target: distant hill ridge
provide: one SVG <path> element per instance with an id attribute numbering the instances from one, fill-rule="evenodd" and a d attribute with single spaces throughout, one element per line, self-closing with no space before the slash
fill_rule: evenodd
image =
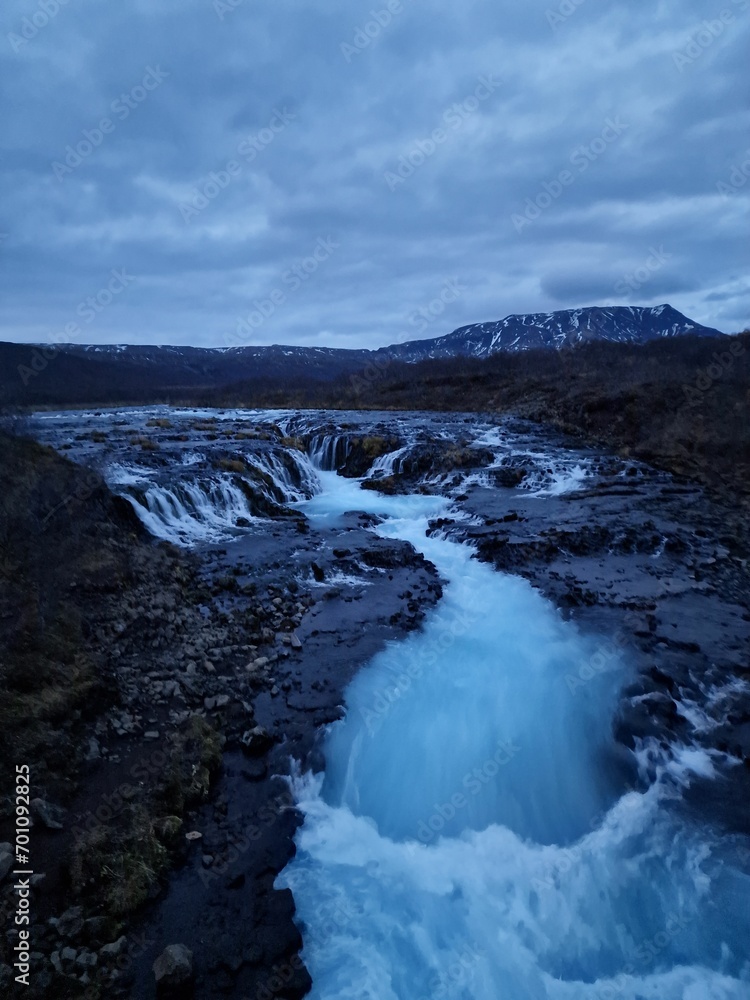
<path id="1" fill-rule="evenodd" d="M 545 349 L 557 350 L 592 341 L 644 344 L 654 340 L 684 336 L 721 336 L 720 331 L 695 323 L 666 304 L 654 307 L 607 306 L 509 316 L 502 320 L 468 325 L 435 339 L 404 342 L 375 350 L 292 346 L 228 346 L 214 348 L 128 345 L 28 345 L 0 343 L 0 404 L 138 401 L 159 397 L 183 398 L 201 390 L 210 390 L 241 382 L 270 382 L 291 387 L 302 382 L 326 383 L 361 370 L 371 363 L 386 360 L 414 363 L 435 358 L 467 357 L 486 358 L 501 353 Z"/>

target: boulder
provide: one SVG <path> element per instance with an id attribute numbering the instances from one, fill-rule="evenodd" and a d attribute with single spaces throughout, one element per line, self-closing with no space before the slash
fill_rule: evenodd
<path id="1" fill-rule="evenodd" d="M 84 927 L 83 908 L 79 906 L 75 906 L 68 909 L 58 918 L 56 926 L 57 931 L 60 937 L 74 939 L 80 935 Z"/>
<path id="2" fill-rule="evenodd" d="M 160 817 L 153 820 L 153 827 L 155 834 L 163 843 L 170 844 L 174 843 L 182 827 L 182 819 L 173 815 Z"/>
<path id="3" fill-rule="evenodd" d="M 0 883 L 5 879 L 12 868 L 14 863 L 13 856 L 9 854 L 2 854 L 0 857 Z"/>
<path id="4" fill-rule="evenodd" d="M 113 917 L 103 916 L 95 916 L 84 920 L 83 935 L 85 941 L 96 950 L 108 941 L 110 941 L 117 930 L 117 922 Z"/>
<path id="5" fill-rule="evenodd" d="M 115 959 L 127 949 L 127 937 L 123 935 L 115 941 L 104 945 L 99 951 L 100 958 L 104 961 L 111 961 Z"/>
<path id="6" fill-rule="evenodd" d="M 193 975 L 192 953 L 184 944 L 173 944 L 166 947 L 162 953 L 155 961 L 152 966 L 155 977 L 157 988 L 170 990 L 183 985 L 190 981 Z"/>
<path id="7" fill-rule="evenodd" d="M 4 880 L 14 865 L 14 859 L 13 848 L 11 844 L 7 842 L 0 844 L 0 883 Z"/>
<path id="8" fill-rule="evenodd" d="M 491 470 L 491 476 L 497 486 L 509 488 L 517 487 L 527 476 L 527 469 L 522 467 L 508 466 L 504 466 L 499 468 Z"/>
<path id="9" fill-rule="evenodd" d="M 260 756 L 266 752 L 272 746 L 274 741 L 272 736 L 262 726 L 257 726 L 252 729 L 245 732 L 240 741 L 245 752 L 251 756 Z"/>
<path id="10" fill-rule="evenodd" d="M 40 798 L 31 799 L 30 805 L 32 814 L 47 828 L 51 830 L 62 830 L 63 827 L 60 821 L 65 812 L 62 808 L 53 805 Z"/>

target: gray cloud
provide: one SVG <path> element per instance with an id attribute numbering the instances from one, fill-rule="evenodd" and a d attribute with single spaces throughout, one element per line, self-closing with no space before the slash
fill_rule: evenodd
<path id="1" fill-rule="evenodd" d="M 386 4 L 321 2 L 304 8 L 290 0 L 137 0 L 122 6 L 67 0 L 44 22 L 40 6 L 9 0 L 2 15 L 6 67 L 0 93 L 6 113 L 2 159 L 1 244 L 6 285 L 0 338 L 38 341 L 61 332 L 85 299 L 107 285 L 112 269 L 124 268 L 135 280 L 79 334 L 82 341 L 164 342 L 223 345 L 241 319 L 279 289 L 284 298 L 247 342 L 378 346 L 418 334 L 412 316 L 454 279 L 463 291 L 419 336 L 438 336 L 461 324 L 522 312 L 592 304 L 670 301 L 696 320 L 730 331 L 748 325 L 746 215 L 750 190 L 750 145 L 742 99 L 750 4 L 730 0 L 709 17 L 698 0 L 665 0 L 652 7 L 584 2 L 565 18 L 566 6 L 534 0 L 521 5 L 480 0 L 454 13 L 436 0 L 403 0 L 388 20 Z M 290 279 L 321 240 L 340 244 L 296 288 Z"/>

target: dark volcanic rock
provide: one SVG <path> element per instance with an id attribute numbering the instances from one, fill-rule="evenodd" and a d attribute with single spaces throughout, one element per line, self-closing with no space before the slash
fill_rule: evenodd
<path id="1" fill-rule="evenodd" d="M 374 436 L 350 438 L 346 459 L 339 467 L 340 475 L 351 478 L 357 478 L 366 475 L 375 460 L 380 457 L 399 448 L 404 442 L 397 437 L 391 436 L 372 435 Z"/>
<path id="2" fill-rule="evenodd" d="M 251 757 L 257 757 L 261 756 L 268 751 L 274 742 L 273 737 L 262 726 L 256 726 L 254 729 L 246 731 L 242 736 L 241 743 L 244 751 Z"/>
<path id="3" fill-rule="evenodd" d="M 168 945 L 153 965 L 153 970 L 158 989 L 165 994 L 171 993 L 174 997 L 177 988 L 184 989 L 192 978 L 193 972 L 193 954 L 188 948 L 181 944 Z M 180 996 L 186 995 L 182 990 Z"/>
<path id="4" fill-rule="evenodd" d="M 521 484 L 528 474 L 528 470 L 522 467 L 505 466 L 496 469 L 492 469 L 489 474 L 491 478 L 497 486 L 509 488 L 515 488 Z"/>
<path id="5" fill-rule="evenodd" d="M 426 475 L 444 474 L 462 470 L 485 467 L 493 462 L 494 454 L 490 449 L 472 446 L 468 443 L 458 443 L 454 441 L 441 439 L 418 444 L 401 460 L 400 473 L 409 479 Z"/>

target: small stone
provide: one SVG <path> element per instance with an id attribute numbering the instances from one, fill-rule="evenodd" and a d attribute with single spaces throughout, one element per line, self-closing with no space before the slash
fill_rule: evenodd
<path id="1" fill-rule="evenodd" d="M 90 968 L 94 968 L 98 963 L 98 958 L 96 954 L 90 951 L 83 950 L 76 958 L 76 964 L 80 967 L 85 969 Z"/>
<path id="2" fill-rule="evenodd" d="M 185 834 L 186 840 L 191 842 L 196 841 L 202 839 L 203 834 L 198 831 L 190 831 Z"/>
<path id="3" fill-rule="evenodd" d="M 51 830 L 62 830 L 63 826 L 60 820 L 64 814 L 65 810 L 51 804 L 40 798 L 31 799 L 30 807 L 33 814 L 45 827 Z"/>
<path id="4" fill-rule="evenodd" d="M 170 988 L 182 985 L 191 979 L 193 974 L 192 962 L 193 956 L 191 951 L 185 946 L 181 944 L 174 944 L 168 946 L 156 960 L 152 966 L 156 980 L 157 986 Z"/>
<path id="5" fill-rule="evenodd" d="M 112 917 L 98 916 L 87 918 L 84 922 L 84 938 L 89 945 L 95 947 L 95 951 L 104 942 L 110 939 L 114 929 L 114 921 Z"/>
<path id="6" fill-rule="evenodd" d="M 166 816 L 154 819 L 152 823 L 154 831 L 157 837 L 166 843 L 174 841 L 182 826 L 182 819 L 176 816 Z"/>
<path id="7" fill-rule="evenodd" d="M 2 882 L 7 876 L 10 871 L 13 867 L 14 863 L 13 854 L 2 854 L 0 857 L 0 882 Z"/>
<path id="8" fill-rule="evenodd" d="M 60 950 L 59 954 L 61 959 L 66 962 L 74 962 L 76 958 L 77 953 L 75 949 L 69 946 L 66 946 Z"/>
<path id="9" fill-rule="evenodd" d="M 296 633 L 292 633 L 290 644 L 293 649 L 298 650 L 302 648 L 302 641 Z"/>
<path id="10" fill-rule="evenodd" d="M 261 760 L 251 760 L 244 765 L 240 773 L 247 780 L 253 782 L 259 781 L 266 777 L 267 773 L 267 768 L 265 763 Z"/>
<path id="11" fill-rule="evenodd" d="M 240 741 L 245 752 L 251 756 L 259 756 L 266 752 L 273 744 L 273 739 L 267 731 L 262 726 L 257 726 L 252 729 L 245 732 Z"/>
<path id="12" fill-rule="evenodd" d="M 212 855 L 208 854 L 204 854 L 202 857 L 202 863 L 204 867 L 209 868 L 213 863 L 214 859 Z"/>
<path id="13" fill-rule="evenodd" d="M 158 740 L 160 735 L 159 731 L 155 730 L 151 730 L 144 733 L 144 739 L 151 740 Z"/>
<path id="14" fill-rule="evenodd" d="M 263 957 L 263 950 L 257 943 L 250 943 L 245 946 L 243 953 L 243 957 L 246 962 L 251 965 L 256 965 L 260 963 Z"/>
<path id="15" fill-rule="evenodd" d="M 127 945 L 127 937 L 123 935 L 115 941 L 105 945 L 99 950 L 99 954 L 102 959 L 106 961 L 112 960 L 121 954 L 125 949 Z"/>
<path id="16" fill-rule="evenodd" d="M 83 929 L 84 924 L 82 907 L 76 906 L 68 909 L 58 918 L 56 927 L 58 935 L 63 938 L 74 938 L 78 936 Z"/>

